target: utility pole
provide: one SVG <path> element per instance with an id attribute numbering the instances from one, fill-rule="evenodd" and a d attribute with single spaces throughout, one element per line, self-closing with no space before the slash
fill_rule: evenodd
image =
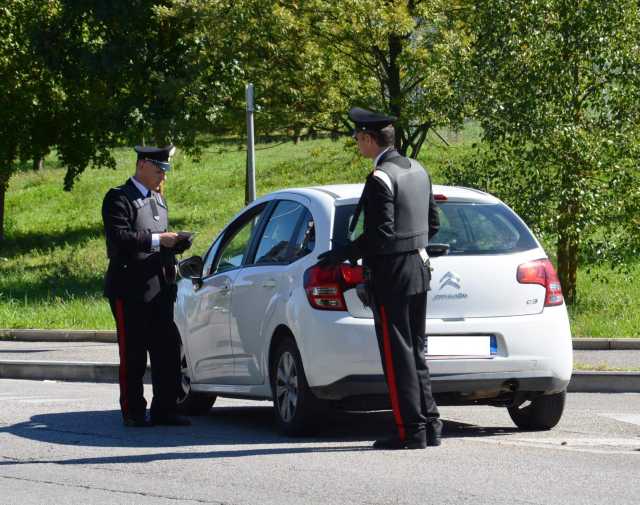
<path id="1" fill-rule="evenodd" d="M 254 120 L 253 116 L 254 110 L 254 87 L 252 83 L 246 85 L 246 107 L 247 129 L 247 152 L 246 175 L 245 202 L 247 204 L 255 200 L 256 196 L 255 179 L 255 150 L 254 127 Z"/>

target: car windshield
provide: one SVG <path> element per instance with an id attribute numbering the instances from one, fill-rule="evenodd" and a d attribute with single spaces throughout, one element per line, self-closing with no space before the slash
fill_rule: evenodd
<path id="1" fill-rule="evenodd" d="M 509 208 L 503 204 L 484 204 L 468 202 L 438 202 L 440 230 L 429 242 L 449 244 L 449 255 L 469 255 L 514 253 L 533 249 L 539 246 L 529 231 Z M 333 240 L 336 247 L 345 244 L 349 236 L 348 228 L 355 209 L 355 205 L 345 205 L 336 207 L 336 219 Z M 362 233 L 362 217 L 353 233 L 353 239 Z"/>

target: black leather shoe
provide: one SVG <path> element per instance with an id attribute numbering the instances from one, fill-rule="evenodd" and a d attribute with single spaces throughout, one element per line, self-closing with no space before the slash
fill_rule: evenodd
<path id="1" fill-rule="evenodd" d="M 123 418 L 123 422 L 124 426 L 129 427 L 148 427 L 153 426 L 151 422 L 143 416 L 144 417 L 127 417 Z"/>
<path id="2" fill-rule="evenodd" d="M 401 440 L 396 436 L 376 440 L 373 445 L 374 449 L 388 450 L 409 449 L 425 449 L 428 443 L 422 438 L 410 438 L 405 440 Z"/>
<path id="3" fill-rule="evenodd" d="M 427 446 L 441 446 L 441 435 L 443 426 L 443 422 L 439 419 L 426 423 L 426 441 Z"/>
<path id="4" fill-rule="evenodd" d="M 152 416 L 151 421 L 153 425 L 179 426 L 190 426 L 191 422 L 188 418 L 175 414 L 166 414 L 168 415 L 156 416 Z"/>

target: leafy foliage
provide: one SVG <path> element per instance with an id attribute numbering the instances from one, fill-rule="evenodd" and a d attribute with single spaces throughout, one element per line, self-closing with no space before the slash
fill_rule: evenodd
<path id="1" fill-rule="evenodd" d="M 398 148 L 417 157 L 429 130 L 441 126 L 460 125 L 464 116 L 462 103 L 452 83 L 454 53 L 463 54 L 464 43 L 448 15 L 450 3 L 437 0 L 424 1 L 402 0 L 281 0 L 212 0 L 205 2 L 181 0 L 174 2 L 167 15 L 181 23 L 188 21 L 193 30 L 184 37 L 186 45 L 202 47 L 202 56 L 212 62 L 222 58 L 236 62 L 243 79 L 256 83 L 261 110 L 259 127 L 264 131 L 287 130 L 295 135 L 304 130 L 346 133 L 351 127 L 345 112 L 353 105 L 375 108 L 398 116 Z M 228 96 L 224 106 L 235 114 L 228 121 L 238 132 L 245 118 L 240 113 L 243 97 L 237 93 Z"/>
<path id="2" fill-rule="evenodd" d="M 638 250 L 640 177 L 636 166 L 640 120 L 640 15 L 637 2 L 628 0 L 618 2 L 553 0 L 519 1 L 484 0 L 469 6 L 463 13 L 469 35 L 473 39 L 471 63 L 465 80 L 467 91 L 477 107 L 477 116 L 483 127 L 488 149 L 482 148 L 466 167 L 449 169 L 448 179 L 485 188 L 503 197 L 542 232 L 555 239 L 559 274 L 568 302 L 575 298 L 577 264 L 580 257 L 623 260 L 625 254 L 635 254 Z"/>

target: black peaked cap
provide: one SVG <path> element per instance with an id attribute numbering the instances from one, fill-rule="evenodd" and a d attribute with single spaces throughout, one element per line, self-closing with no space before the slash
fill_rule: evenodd
<path id="1" fill-rule="evenodd" d="M 175 147 L 172 145 L 162 147 L 144 146 L 137 145 L 133 148 L 137 152 L 138 159 L 142 159 L 153 160 L 161 162 L 168 162 L 170 157 L 175 151 Z"/>
<path id="2" fill-rule="evenodd" d="M 354 107 L 348 112 L 349 117 L 355 124 L 355 128 L 362 131 L 371 130 L 379 130 L 395 122 L 397 118 L 393 116 L 389 116 L 381 113 L 372 111 L 358 107 Z"/>

